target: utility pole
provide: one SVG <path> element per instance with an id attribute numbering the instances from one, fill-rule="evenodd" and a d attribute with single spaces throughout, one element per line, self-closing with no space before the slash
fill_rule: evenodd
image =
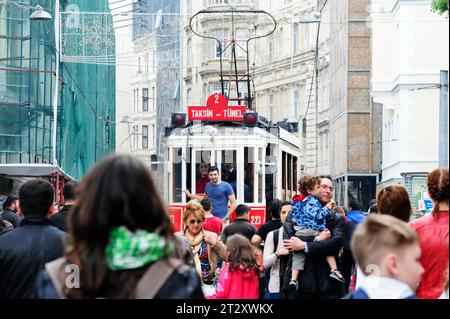
<path id="1" fill-rule="evenodd" d="M 448 158 L 448 100 L 448 71 L 442 70 L 440 72 L 440 100 L 439 123 L 439 168 L 448 167 L 449 163 Z"/>

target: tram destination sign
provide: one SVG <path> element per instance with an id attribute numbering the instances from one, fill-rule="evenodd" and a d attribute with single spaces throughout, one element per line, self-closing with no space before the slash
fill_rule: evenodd
<path id="1" fill-rule="evenodd" d="M 188 119 L 191 121 L 243 121 L 246 110 L 246 106 L 228 106 L 228 102 L 225 96 L 218 94 L 214 94 L 209 97 L 207 101 L 206 106 L 188 106 Z"/>
<path id="2" fill-rule="evenodd" d="M 245 106 L 231 106 L 221 107 L 199 106 L 188 106 L 188 119 L 191 121 L 243 121 L 244 115 L 246 108 Z"/>

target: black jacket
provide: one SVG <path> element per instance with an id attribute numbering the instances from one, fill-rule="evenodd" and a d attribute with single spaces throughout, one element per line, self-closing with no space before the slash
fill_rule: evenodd
<path id="1" fill-rule="evenodd" d="M 68 232 L 68 215 L 73 205 L 64 205 L 59 212 L 51 217 L 51 221 L 54 226 L 61 230 L 65 232 Z"/>
<path id="2" fill-rule="evenodd" d="M 0 299 L 9 298 L 33 298 L 36 278 L 40 270 L 44 268 L 44 264 L 62 256 L 64 251 L 64 233 L 53 226 L 48 218 L 38 217 L 28 217 L 23 220 L 18 228 L 8 232 L 0 237 Z"/>
<path id="3" fill-rule="evenodd" d="M 2 212 L 0 213 L 0 217 L 4 220 L 8 221 L 9 222 L 13 225 L 14 228 L 17 228 L 22 220 L 22 218 L 16 213 L 12 210 L 8 208 L 7 208 Z"/>
<path id="4" fill-rule="evenodd" d="M 237 219 L 236 219 L 223 229 L 221 237 L 222 242 L 225 243 L 228 237 L 235 234 L 240 234 L 247 238 L 251 241 L 252 236 L 257 233 L 257 229 L 256 226 L 246 219 L 243 219 L 239 218 Z"/>
<path id="5" fill-rule="evenodd" d="M 200 299 L 204 298 L 201 286 L 201 280 L 196 271 L 195 268 L 189 267 L 181 267 L 170 276 L 155 296 L 154 299 Z M 59 299 L 59 296 L 47 272 L 44 270 L 39 273 L 37 280 L 35 289 L 36 291 L 35 297 L 41 299 Z"/>
<path id="6" fill-rule="evenodd" d="M 344 295 L 344 286 L 330 279 L 330 268 L 326 260 L 326 256 L 335 256 L 339 269 L 339 260 L 338 255 L 340 250 L 343 245 L 346 224 L 344 218 L 339 213 L 333 212 L 326 217 L 326 228 L 330 230 L 331 234 L 331 238 L 323 241 L 312 242 L 308 242 L 308 253 L 306 253 L 305 268 L 299 274 L 299 294 L 308 294 L 320 297 L 334 296 L 341 297 Z M 291 264 L 292 255 L 289 259 L 285 259 L 281 262 L 285 269 L 283 273 L 282 281 L 285 288 L 290 278 Z M 292 215 L 289 215 L 284 226 L 284 239 L 289 239 L 292 232 Z"/>

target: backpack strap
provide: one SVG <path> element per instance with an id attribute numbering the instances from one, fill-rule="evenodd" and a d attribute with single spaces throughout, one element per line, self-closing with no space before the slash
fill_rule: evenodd
<path id="1" fill-rule="evenodd" d="M 274 229 L 273 236 L 274 250 L 276 251 L 278 246 L 279 238 L 279 233 L 280 229 L 276 229 L 275 231 Z"/>
<path id="2" fill-rule="evenodd" d="M 135 296 L 136 299 L 152 299 L 158 292 L 174 271 L 185 266 L 181 260 L 173 258 L 163 260 L 159 260 L 153 263 L 147 270 L 138 282 L 136 287 Z M 60 298 L 65 300 L 65 296 L 62 292 L 64 285 L 65 273 L 63 268 L 66 263 L 66 258 L 59 258 L 45 265 L 46 270 Z"/>
<path id="3" fill-rule="evenodd" d="M 62 257 L 52 261 L 45 264 L 45 268 L 48 274 L 57 293 L 61 299 L 65 299 L 65 297 L 63 293 L 62 294 L 62 290 L 64 286 L 64 278 L 60 275 L 65 273 L 63 270 L 63 268 L 66 263 L 66 258 Z"/>
<path id="4" fill-rule="evenodd" d="M 153 299 L 158 292 L 173 272 L 177 269 L 184 265 L 181 260 L 173 258 L 168 259 L 155 261 L 144 274 L 137 284 L 135 295 L 135 299 Z"/>

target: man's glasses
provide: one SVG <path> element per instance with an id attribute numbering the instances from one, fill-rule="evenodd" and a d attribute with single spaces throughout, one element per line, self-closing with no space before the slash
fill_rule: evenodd
<path id="1" fill-rule="evenodd" d="M 193 220 L 189 220 L 189 224 L 193 225 L 196 224 L 202 224 L 203 222 L 203 220 L 199 220 L 191 219 Z"/>

